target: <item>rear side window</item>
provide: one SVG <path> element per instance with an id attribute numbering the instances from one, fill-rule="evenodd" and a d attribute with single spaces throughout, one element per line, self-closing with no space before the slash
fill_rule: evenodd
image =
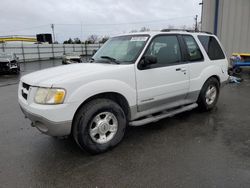
<path id="1" fill-rule="evenodd" d="M 197 61 L 201 61 L 203 60 L 203 56 L 198 45 L 197 44 L 195 40 L 192 36 L 188 35 L 184 35 L 183 37 L 186 44 L 188 55 L 189 61 L 193 62 Z"/>
<path id="2" fill-rule="evenodd" d="M 212 36 L 198 36 L 199 39 L 204 48 L 208 55 L 211 60 L 216 60 L 225 59 L 225 56 L 222 49 L 221 48 L 217 40 Z"/>

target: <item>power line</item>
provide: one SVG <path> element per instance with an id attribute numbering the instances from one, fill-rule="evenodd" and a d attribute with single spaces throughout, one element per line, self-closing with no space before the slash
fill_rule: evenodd
<path id="1" fill-rule="evenodd" d="M 46 25 L 41 25 L 37 26 L 29 27 L 17 30 L 1 31 L 0 32 L 6 32 L 4 33 L 9 32 L 17 32 L 22 31 L 31 30 L 43 27 L 47 26 L 46 27 L 50 25 L 48 24 L 44 24 Z"/>
<path id="2" fill-rule="evenodd" d="M 147 23 L 162 22 L 173 20 L 181 19 L 186 18 L 184 19 L 189 18 L 193 18 L 193 16 L 186 16 L 184 17 L 180 17 L 165 19 L 157 20 L 143 21 L 131 22 L 115 23 L 89 23 L 83 24 L 86 26 L 93 26 L 108 25 L 125 25 L 140 24 Z M 58 23 L 55 25 L 82 25 L 79 23 Z"/>
<path id="3" fill-rule="evenodd" d="M 82 25 L 87 26 L 110 26 L 123 25 L 127 25 L 144 24 L 149 23 L 164 22 L 168 21 L 181 19 L 185 18 L 185 19 L 193 17 L 194 16 L 185 16 L 181 17 L 178 17 L 166 19 L 155 20 L 145 21 L 130 22 L 116 23 L 88 23 L 84 24 L 80 23 L 58 23 L 53 25 L 59 25 L 57 26 L 64 25 L 74 25 L 79 26 L 79 24 L 82 28 Z M 0 31 L 1 33 L 16 32 L 24 31 L 29 30 L 33 30 L 38 28 L 47 27 L 49 28 L 52 25 L 48 24 L 43 24 L 45 25 L 41 25 L 30 27 L 24 28 L 16 30 Z"/>

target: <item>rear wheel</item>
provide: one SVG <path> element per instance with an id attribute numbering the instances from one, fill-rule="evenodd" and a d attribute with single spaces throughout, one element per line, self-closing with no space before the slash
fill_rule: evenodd
<path id="1" fill-rule="evenodd" d="M 104 152 L 116 146 L 122 139 L 124 135 L 127 123 L 126 117 L 124 112 L 122 108 L 118 104 L 111 100 L 107 99 L 98 99 L 91 101 L 82 107 L 76 115 L 73 127 L 74 128 L 73 133 L 74 138 L 78 144 L 82 149 L 86 150 L 91 153 L 95 154 Z"/>
<path id="2" fill-rule="evenodd" d="M 204 86 L 203 86 L 201 91 L 197 102 L 199 106 L 200 110 L 204 111 L 208 111 L 214 108 L 215 107 L 218 100 L 219 94 L 219 81 L 215 78 L 212 77 L 205 82 Z"/>

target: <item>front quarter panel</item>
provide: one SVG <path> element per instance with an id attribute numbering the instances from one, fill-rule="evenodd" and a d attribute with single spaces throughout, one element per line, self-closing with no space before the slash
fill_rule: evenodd
<path id="1" fill-rule="evenodd" d="M 98 94 L 109 92 L 113 92 L 118 93 L 124 96 L 127 100 L 129 104 L 129 106 L 135 106 L 136 104 L 136 89 L 130 85 L 124 82 L 118 80 L 114 80 L 107 79 L 103 80 L 99 80 L 88 83 L 81 86 L 75 90 L 70 95 L 67 101 L 71 103 L 71 102 L 75 103 L 75 102 L 79 103 L 79 106 L 86 100 L 91 97 Z"/>

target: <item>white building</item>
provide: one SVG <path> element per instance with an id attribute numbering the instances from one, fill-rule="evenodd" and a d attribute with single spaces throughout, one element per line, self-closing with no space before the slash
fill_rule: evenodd
<path id="1" fill-rule="evenodd" d="M 209 31 L 216 34 L 219 38 L 224 46 L 229 58 L 233 52 L 246 53 L 250 53 L 250 0 L 203 0 L 202 23 L 202 31 Z"/>

